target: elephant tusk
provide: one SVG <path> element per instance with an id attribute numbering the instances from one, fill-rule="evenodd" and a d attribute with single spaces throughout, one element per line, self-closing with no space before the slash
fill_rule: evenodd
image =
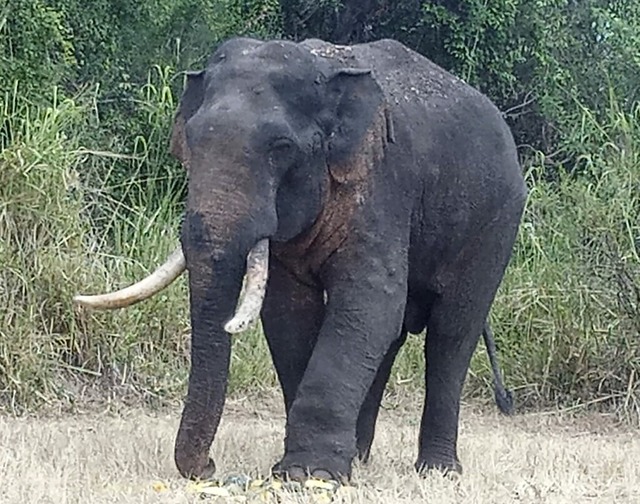
<path id="1" fill-rule="evenodd" d="M 73 299 L 75 304 L 98 309 L 115 309 L 129 306 L 153 296 L 165 288 L 169 285 L 184 272 L 186 265 L 185 257 L 181 246 L 178 246 L 168 257 L 164 263 L 148 276 L 142 280 L 132 285 L 111 293 L 96 295 L 76 295 Z"/>
<path id="2" fill-rule="evenodd" d="M 169 256 L 166 261 L 147 277 L 132 285 L 111 293 L 96 295 L 76 295 L 73 299 L 74 304 L 96 309 L 114 309 L 126 307 L 149 298 L 156 294 L 168 286 L 186 270 L 186 261 L 181 247 L 177 247 Z M 259 317 L 265 295 L 268 276 L 268 263 L 269 241 L 265 239 L 258 242 L 249 253 L 247 257 L 247 270 L 245 280 L 244 295 L 232 319 L 225 324 L 225 331 L 234 334 L 239 333 L 245 330 Z"/>
<path id="3" fill-rule="evenodd" d="M 268 239 L 262 239 L 251 250 L 247 256 L 247 269 L 245 279 L 245 293 L 232 319 L 225 324 L 224 328 L 228 333 L 235 334 L 245 330 L 259 317 L 266 292 L 266 288 L 268 277 L 268 267 L 269 245 Z"/>

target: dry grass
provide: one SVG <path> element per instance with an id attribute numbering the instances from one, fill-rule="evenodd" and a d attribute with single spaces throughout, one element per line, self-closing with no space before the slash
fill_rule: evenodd
<path id="1" fill-rule="evenodd" d="M 335 502 L 356 503 L 405 503 L 424 502 L 507 503 L 640 502 L 640 438 L 637 431 L 616 427 L 610 418 L 602 415 L 569 419 L 558 414 L 536 414 L 507 418 L 469 406 L 464 407 L 461 429 L 460 453 L 465 469 L 463 477 L 456 482 L 435 475 L 423 480 L 414 474 L 412 464 L 415 455 L 419 412 L 418 404 L 403 402 L 383 412 L 370 466 L 355 468 L 354 483 L 358 486 L 336 497 Z M 0 418 L 0 501 L 4 503 L 178 503 L 201 502 L 200 498 L 188 490 L 189 485 L 178 476 L 172 461 L 173 441 L 179 417 L 178 411 L 159 413 L 126 409 L 115 414 L 111 412 L 45 417 Z M 220 474 L 248 472 L 253 475 L 265 474 L 281 452 L 283 413 L 262 401 L 256 403 L 247 399 L 230 402 L 214 450 Z M 310 496 L 283 496 L 282 502 L 312 502 Z M 152 487 L 158 481 L 164 482 L 168 489 L 158 492 Z"/>

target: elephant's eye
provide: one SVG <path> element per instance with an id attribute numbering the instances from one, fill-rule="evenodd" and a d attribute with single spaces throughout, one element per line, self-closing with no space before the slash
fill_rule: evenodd
<path id="1" fill-rule="evenodd" d="M 272 153 L 274 151 L 287 151 L 293 147 L 293 142 L 289 139 L 285 137 L 275 139 L 272 143 L 271 146 Z"/>
<path id="2" fill-rule="evenodd" d="M 288 138 L 282 137 L 272 141 L 269 151 L 269 159 L 271 164 L 278 167 L 287 168 L 294 162 L 297 150 L 294 142 Z"/>

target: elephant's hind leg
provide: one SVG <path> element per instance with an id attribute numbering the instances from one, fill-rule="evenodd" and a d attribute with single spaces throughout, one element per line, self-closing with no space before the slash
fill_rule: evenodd
<path id="1" fill-rule="evenodd" d="M 443 275 L 445 281 L 443 290 L 434 303 L 427 325 L 427 335 L 425 347 L 426 369 L 426 395 L 420 431 L 419 452 L 415 468 L 419 471 L 432 468 L 458 471 L 462 470 L 457 454 L 458 423 L 461 392 L 471 358 L 483 329 L 484 324 L 507 265 L 518 228 L 518 221 L 514 216 L 521 208 L 521 202 L 515 200 L 505 207 L 503 213 L 479 232 L 474 240 L 470 240 L 453 263 L 449 264 Z"/>
<path id="2" fill-rule="evenodd" d="M 382 363 L 378 369 L 375 379 L 368 392 L 359 414 L 357 423 L 356 436 L 356 444 L 358 457 L 363 463 L 368 461 L 375 432 L 375 428 L 381 402 L 385 388 L 389 378 L 392 367 L 398 352 L 406 340 L 407 332 L 404 327 L 399 337 L 391 346 L 387 352 Z"/>

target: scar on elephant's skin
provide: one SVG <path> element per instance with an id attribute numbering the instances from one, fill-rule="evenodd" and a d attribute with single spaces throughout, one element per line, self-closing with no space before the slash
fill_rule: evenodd
<path id="1" fill-rule="evenodd" d="M 366 132 L 357 150 L 344 160 L 329 165 L 329 187 L 322 210 L 313 226 L 301 236 L 285 244 L 273 244 L 273 251 L 281 262 L 287 266 L 301 281 L 311 284 L 315 283 L 313 279 L 329 256 L 344 242 L 348 235 L 352 218 L 358 208 L 366 203 L 373 179 L 372 167 L 379 165 L 384 159 L 385 151 L 393 132 L 390 122 L 390 116 L 386 109 L 386 105 L 382 105 L 374 116 L 374 120 Z"/>

